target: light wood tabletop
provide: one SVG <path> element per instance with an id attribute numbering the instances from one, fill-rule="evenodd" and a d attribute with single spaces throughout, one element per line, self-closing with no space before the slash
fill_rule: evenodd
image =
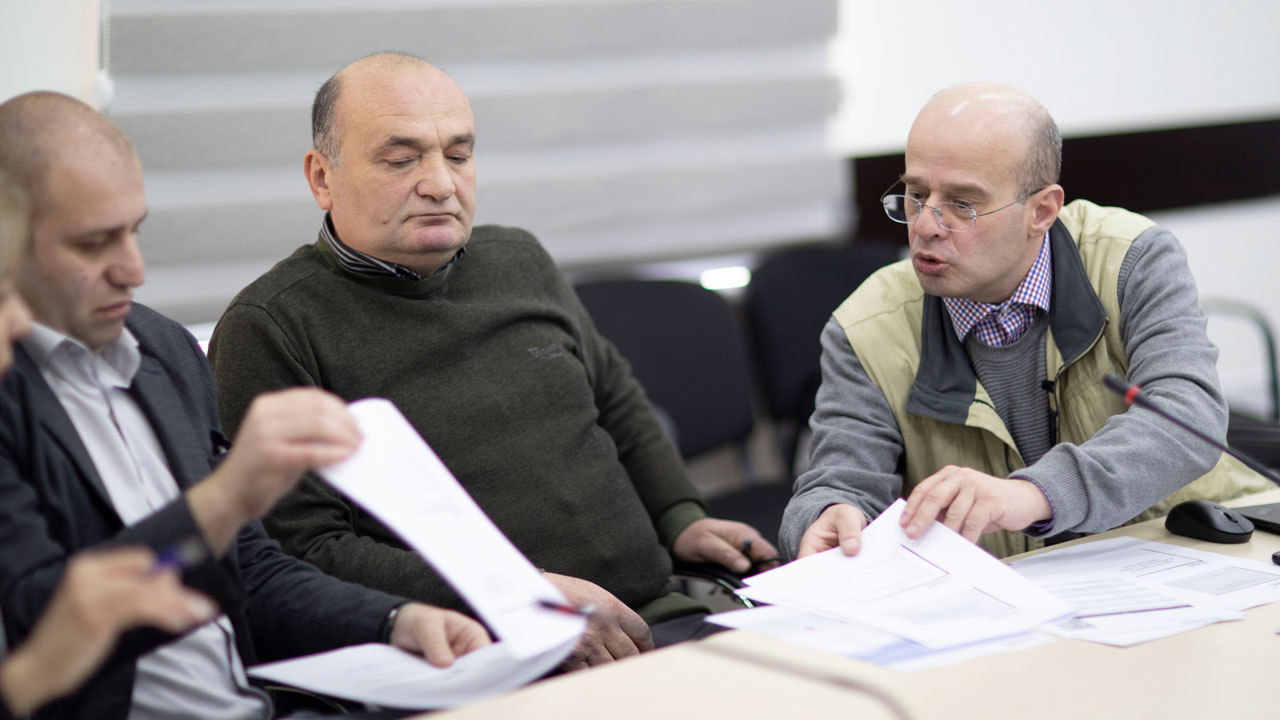
<path id="1" fill-rule="evenodd" d="M 1221 623 L 1124 649 L 1067 639 L 909 674 L 806 648 L 746 631 L 726 632 L 703 641 L 675 646 L 616 664 L 543 681 L 507 695 L 430 717 L 453 720 L 504 718 L 632 719 L 664 717 L 733 719 L 814 717 L 899 718 L 1032 718 L 1036 720 L 1108 718 L 1280 719 L 1280 602 L 1247 611 L 1243 621 Z M 1211 544 L 1171 535 L 1159 519 L 1082 539 L 1077 543 L 1117 536 L 1131 536 L 1268 562 L 1280 546 L 1280 535 L 1256 531 L 1249 543 L 1232 545 Z M 1228 503 L 1236 506 L 1280 501 L 1280 489 Z"/>

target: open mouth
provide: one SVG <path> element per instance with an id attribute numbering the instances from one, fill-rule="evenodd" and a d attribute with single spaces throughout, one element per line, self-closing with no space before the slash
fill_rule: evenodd
<path id="1" fill-rule="evenodd" d="M 916 271 L 925 274 L 936 274 L 944 270 L 949 264 L 933 255 L 922 253 L 917 253 L 912 256 L 913 267 Z"/>

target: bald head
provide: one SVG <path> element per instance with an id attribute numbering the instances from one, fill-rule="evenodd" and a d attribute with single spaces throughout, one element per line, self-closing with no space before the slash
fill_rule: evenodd
<path id="1" fill-rule="evenodd" d="M 936 94 L 917 116 L 908 139 L 923 133 L 943 132 L 958 144 L 977 148 L 984 145 L 1006 149 L 1011 157 L 1007 171 L 1016 183 L 1021 194 L 1027 194 L 1058 181 L 1060 173 L 1062 140 L 1055 122 L 1043 105 L 1025 91 L 1005 84 L 990 82 L 973 82 L 948 88 Z"/>
<path id="2" fill-rule="evenodd" d="M 0 134 L 5 140 L 0 146 L 0 169 L 8 173 L 25 191 L 30 201 L 33 214 L 38 214 L 50 204 L 58 177 L 57 169 L 80 164 L 95 163 L 140 175 L 140 168 L 132 146 L 122 132 L 94 108 L 69 96 L 53 92 L 38 91 L 18 96 L 0 105 Z"/>
<path id="3" fill-rule="evenodd" d="M 342 111 L 343 97 L 349 87 L 358 92 L 392 75 L 412 73 L 424 82 L 424 87 L 439 92 L 454 93 L 466 103 L 466 99 L 460 88 L 444 72 L 417 56 L 399 52 L 380 52 L 359 59 L 345 66 L 328 79 L 317 92 L 312 108 L 313 147 L 329 158 L 331 163 L 338 164 L 341 151 Z"/>
<path id="4" fill-rule="evenodd" d="M 0 289 L 4 286 L 10 275 L 20 248 L 24 245 L 28 232 L 28 204 L 26 194 L 8 174 L 0 170 Z"/>

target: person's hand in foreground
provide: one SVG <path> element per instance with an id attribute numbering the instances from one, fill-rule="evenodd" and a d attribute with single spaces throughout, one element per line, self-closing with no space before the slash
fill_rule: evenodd
<path id="1" fill-rule="evenodd" d="M 912 490 L 899 522 L 910 538 L 920 537 L 934 519 L 938 520 L 975 544 L 981 534 L 1002 529 L 1020 531 L 1038 521 L 1052 518 L 1052 510 L 1048 500 L 1038 487 L 1027 480 L 995 477 L 970 468 L 947 466 L 922 481 Z"/>
<path id="2" fill-rule="evenodd" d="M 736 573 L 745 575 L 753 570 L 766 570 L 777 565 L 778 551 L 752 527 L 740 522 L 711 518 L 702 518 L 692 523 L 679 534 L 673 544 L 672 553 L 677 560 L 693 563 L 711 563 L 718 564 Z"/>
<path id="3" fill-rule="evenodd" d="M 654 646 L 648 625 L 638 614 L 609 592 L 589 581 L 547 572 L 544 576 L 565 595 L 569 603 L 578 607 L 592 606 L 593 610 L 582 638 L 570 655 L 560 666 L 563 670 L 571 671 L 608 663 L 651 650 Z"/>
<path id="4" fill-rule="evenodd" d="M 186 496 L 195 520 L 215 555 L 222 556 L 245 523 L 264 516 L 281 497 L 292 489 L 304 472 L 345 460 L 358 449 L 362 436 L 355 421 L 340 398 L 316 388 L 296 388 L 260 395 L 251 404 L 228 455 L 211 475 L 187 491 Z"/>
<path id="5" fill-rule="evenodd" d="M 797 559 L 838 547 L 847 555 L 855 555 L 861 547 L 861 533 L 867 523 L 866 516 L 858 508 L 844 504 L 833 504 L 825 509 L 803 535 L 797 551 Z"/>
<path id="6" fill-rule="evenodd" d="M 29 637 L 0 665 L 0 693 L 15 716 L 27 715 L 45 702 L 72 692 L 94 672 L 111 651 L 121 633 L 136 626 L 149 626 L 178 634 L 210 619 L 218 612 L 215 604 L 208 597 L 182 586 L 175 570 L 157 569 L 155 556 L 148 548 L 123 548 L 99 551 L 87 551 L 70 559 L 61 583 Z"/>
<path id="7" fill-rule="evenodd" d="M 401 607 L 396 614 L 389 639 L 389 644 L 412 653 L 422 655 L 435 667 L 448 667 L 460 656 L 491 644 L 492 640 L 484 626 L 476 620 L 457 612 L 420 603 L 410 603 Z"/>

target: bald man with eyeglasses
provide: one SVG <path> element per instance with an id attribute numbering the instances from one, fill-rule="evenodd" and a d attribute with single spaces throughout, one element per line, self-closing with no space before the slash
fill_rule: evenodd
<path id="1" fill-rule="evenodd" d="M 1137 214 L 1080 200 L 1065 205 L 1059 179 L 1062 140 L 1053 119 L 1038 101 L 1017 88 L 995 83 L 970 83 L 941 91 L 920 111 L 908 135 L 904 173 L 882 198 L 886 214 L 908 230 L 910 258 L 876 272 L 835 311 L 823 332 L 822 384 L 817 394 L 810 468 L 797 479 L 780 537 L 787 555 L 800 557 L 838 546 L 855 555 L 864 526 L 900 497 L 908 500 L 900 522 L 910 537 L 920 537 L 934 518 L 1000 557 L 1162 514 L 1182 499 L 1223 499 L 1268 489 L 1269 483 L 1207 445 L 1109 393 L 1100 380 L 1110 372 L 1141 386 L 1162 407 L 1215 436 L 1225 437 L 1227 412 L 1215 369 L 1217 351 L 1205 333 L 1206 322 L 1184 252 L 1172 233 Z"/>

